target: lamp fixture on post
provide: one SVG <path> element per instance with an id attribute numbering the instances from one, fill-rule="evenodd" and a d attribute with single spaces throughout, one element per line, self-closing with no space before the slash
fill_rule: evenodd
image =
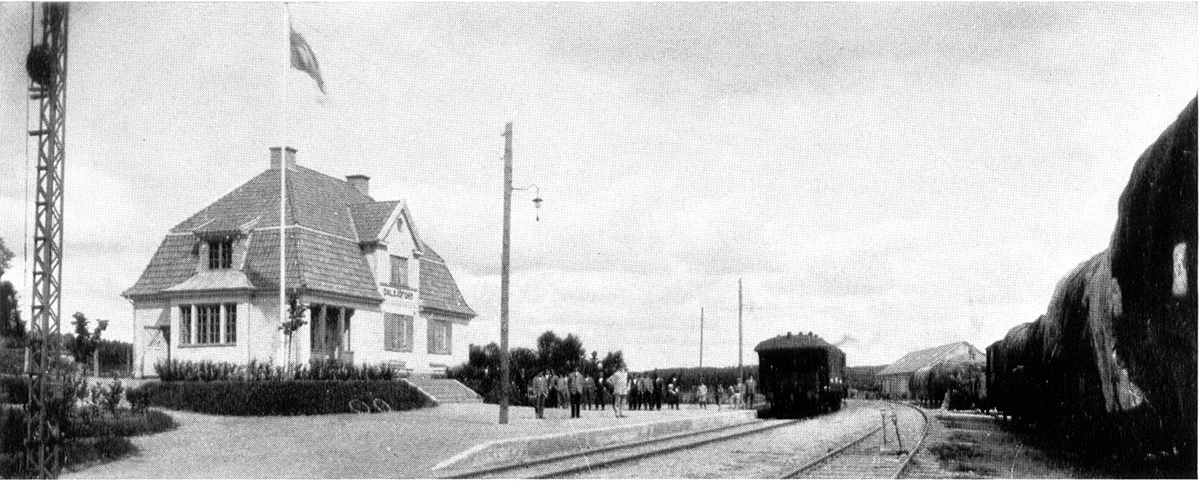
<path id="1" fill-rule="evenodd" d="M 540 207 L 543 201 L 543 200 L 540 196 L 540 190 L 537 185 L 533 184 L 520 188 L 513 188 L 509 191 L 522 191 L 527 190 L 531 188 L 535 189 L 535 196 L 532 201 L 535 205 L 535 210 L 539 213 L 535 213 L 535 221 L 540 221 Z"/>

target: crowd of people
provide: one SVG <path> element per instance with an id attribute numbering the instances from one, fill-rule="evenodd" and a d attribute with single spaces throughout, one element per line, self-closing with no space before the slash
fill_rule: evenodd
<path id="1" fill-rule="evenodd" d="M 568 373 L 556 373 L 548 368 L 535 376 L 529 385 L 528 397 L 534 406 L 537 418 L 544 418 L 545 408 L 570 408 L 571 418 L 580 418 L 581 410 L 604 410 L 611 405 L 617 418 L 624 418 L 624 410 L 662 410 L 664 404 L 670 409 L 679 410 L 681 401 L 685 398 L 702 409 L 707 409 L 710 399 L 719 411 L 727 407 L 733 409 L 750 408 L 754 406 L 757 385 L 752 375 L 740 384 L 721 385 L 716 383 L 709 385 L 702 380 L 695 386 L 684 388 L 676 375 L 666 379 L 655 372 L 649 373 L 631 374 L 622 368 L 609 376 L 586 376 L 576 368 Z"/>

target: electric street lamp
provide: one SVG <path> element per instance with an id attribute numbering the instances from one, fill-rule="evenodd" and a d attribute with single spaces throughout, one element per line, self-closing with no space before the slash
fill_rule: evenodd
<path id="1" fill-rule="evenodd" d="M 523 188 L 512 188 L 512 123 L 508 122 L 503 135 L 505 139 L 504 195 L 503 238 L 501 276 L 501 311 L 500 356 L 501 396 L 499 402 L 499 424 L 508 424 L 509 392 L 509 386 L 508 309 L 510 238 L 511 198 L 512 191 L 522 191 L 531 188 L 535 189 L 535 197 L 533 201 L 536 209 L 540 209 L 541 201 L 539 188 L 532 184 Z M 540 221 L 540 215 L 535 219 Z"/>

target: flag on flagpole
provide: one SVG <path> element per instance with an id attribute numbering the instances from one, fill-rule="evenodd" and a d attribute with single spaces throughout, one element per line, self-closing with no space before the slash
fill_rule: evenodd
<path id="1" fill-rule="evenodd" d="M 324 83 L 321 74 L 318 62 L 312 50 L 301 34 L 290 28 L 290 38 L 291 66 L 306 73 L 316 81 L 318 86 L 322 93 L 325 93 Z"/>

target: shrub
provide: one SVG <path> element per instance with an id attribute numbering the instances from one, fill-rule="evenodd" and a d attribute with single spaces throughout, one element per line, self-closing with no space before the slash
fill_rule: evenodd
<path id="1" fill-rule="evenodd" d="M 28 397 L 28 378 L 20 375 L 0 375 L 0 403 L 22 404 L 27 403 Z"/>
<path id="2" fill-rule="evenodd" d="M 369 366 L 364 364 L 357 366 L 330 359 L 312 361 L 308 364 L 295 364 L 286 370 L 282 367 L 274 366 L 267 362 L 252 361 L 246 365 L 240 365 L 224 362 L 199 361 L 199 362 L 174 360 L 156 363 L 154 367 L 161 382 L 192 381 L 222 381 L 311 380 L 392 380 L 398 378 L 394 370 L 388 365 Z"/>
<path id="3" fill-rule="evenodd" d="M 152 405 L 167 408 L 222 415 L 255 416 L 278 415 L 309 415 L 351 412 L 349 402 L 356 399 L 369 401 L 380 398 L 395 410 L 407 410 L 433 405 L 432 401 L 407 382 L 382 380 L 290 380 L 246 381 L 231 381 L 151 383 L 142 386 L 149 391 Z"/>
<path id="4" fill-rule="evenodd" d="M 131 411 L 138 413 L 145 413 L 150 404 L 150 392 L 146 389 L 142 387 L 131 387 L 125 391 L 125 396 L 130 405 Z"/>
<path id="5" fill-rule="evenodd" d="M 139 414 L 123 411 L 116 415 L 111 415 L 103 413 L 98 410 L 78 410 L 72 415 L 67 438 L 108 437 L 116 436 L 125 437 L 143 435 L 162 432 L 176 428 L 177 424 L 169 415 L 157 410 L 150 410 L 143 414 Z"/>
<path id="6" fill-rule="evenodd" d="M 124 390 L 122 383 L 118 380 L 114 380 L 102 393 L 102 399 L 101 401 L 104 408 L 115 415 L 121 401 Z"/>
<path id="7" fill-rule="evenodd" d="M 108 436 L 99 438 L 79 439 L 68 439 L 63 446 L 64 459 L 67 466 L 74 466 L 98 460 L 104 461 L 117 459 L 123 456 L 137 453 L 137 449 L 128 439 L 118 436 Z"/>

